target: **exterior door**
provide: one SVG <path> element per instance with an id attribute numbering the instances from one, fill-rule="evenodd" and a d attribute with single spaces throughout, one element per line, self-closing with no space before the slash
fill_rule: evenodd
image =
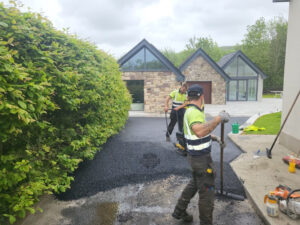
<path id="1" fill-rule="evenodd" d="M 132 99 L 131 110 L 136 111 L 143 111 L 144 109 L 144 81 L 142 80 L 126 80 L 127 88 L 129 91 L 132 97 Z"/>
<path id="2" fill-rule="evenodd" d="M 227 99 L 230 101 L 256 101 L 257 99 L 257 87 L 258 83 L 256 79 L 250 79 L 248 80 L 233 80 L 229 82 L 227 90 Z"/>
<path id="3" fill-rule="evenodd" d="M 238 83 L 238 100 L 241 101 L 246 101 L 247 99 L 247 80 L 239 80 Z"/>
<path id="4" fill-rule="evenodd" d="M 193 84 L 197 84 L 201 85 L 203 89 L 204 95 L 205 104 L 211 104 L 211 93 L 212 87 L 211 89 L 212 84 L 211 81 L 189 81 L 187 82 L 188 86 L 189 86 Z"/>

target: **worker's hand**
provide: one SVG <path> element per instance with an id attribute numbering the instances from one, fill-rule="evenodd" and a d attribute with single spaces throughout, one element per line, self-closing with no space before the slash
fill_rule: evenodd
<path id="1" fill-rule="evenodd" d="M 226 146 L 226 142 L 224 141 L 222 142 L 221 140 L 219 143 L 220 147 L 224 149 Z"/>
<path id="2" fill-rule="evenodd" d="M 181 108 L 177 107 L 173 109 L 176 111 L 181 110 L 179 109 Z"/>
<path id="3" fill-rule="evenodd" d="M 168 112 L 168 106 L 165 106 L 164 109 L 165 112 Z"/>
<path id="4" fill-rule="evenodd" d="M 220 137 L 219 137 L 215 135 L 211 135 L 212 142 L 213 141 L 215 141 L 219 143 L 220 141 L 221 143 L 221 141 Z"/>
<path id="5" fill-rule="evenodd" d="M 220 137 L 213 135 L 211 135 L 212 141 L 215 141 L 219 143 L 220 147 L 225 148 L 226 146 L 226 142 L 224 142 L 226 141 L 222 142 Z"/>
<path id="6" fill-rule="evenodd" d="M 220 112 L 219 115 L 221 118 L 221 122 L 223 123 L 227 123 L 229 121 L 230 117 L 230 115 L 224 110 Z"/>

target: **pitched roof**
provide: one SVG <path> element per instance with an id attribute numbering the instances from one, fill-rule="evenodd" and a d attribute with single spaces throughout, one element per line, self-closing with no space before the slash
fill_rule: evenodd
<path id="1" fill-rule="evenodd" d="M 218 64 L 222 69 L 224 65 L 234 56 L 236 52 L 232 52 L 234 53 L 230 53 L 222 57 L 218 63 Z"/>
<path id="2" fill-rule="evenodd" d="M 145 47 L 155 56 L 169 69 L 176 75 L 177 81 L 182 82 L 185 80 L 185 77 L 178 68 L 175 67 L 162 53 L 145 39 L 144 39 L 140 42 L 133 48 L 127 53 L 118 60 L 119 65 L 121 66 L 137 53 L 143 48 Z"/>
<path id="3" fill-rule="evenodd" d="M 220 67 L 224 70 L 236 57 L 241 57 L 253 70 L 259 74 L 260 74 L 263 79 L 267 78 L 267 77 L 258 66 L 253 63 L 241 50 L 238 50 L 238 51 L 228 54 L 222 57 L 220 61 L 218 63 Z"/>
<path id="4" fill-rule="evenodd" d="M 223 77 L 225 81 L 229 81 L 230 79 L 230 77 L 224 72 L 222 68 L 220 68 L 218 64 L 208 55 L 205 52 L 205 51 L 200 48 L 199 49 L 184 61 L 179 68 L 180 70 L 181 71 L 182 71 L 195 59 L 199 56 L 202 56 L 217 72 Z"/>

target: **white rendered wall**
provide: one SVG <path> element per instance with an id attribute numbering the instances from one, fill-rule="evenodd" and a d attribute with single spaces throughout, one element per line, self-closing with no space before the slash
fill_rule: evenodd
<path id="1" fill-rule="evenodd" d="M 286 54 L 285 65 L 283 95 L 283 104 L 282 123 L 286 116 L 300 88 L 300 56 L 299 58 L 300 50 L 300 0 L 291 0 L 289 4 L 289 16 L 287 38 Z M 294 152 L 298 153 L 300 150 L 300 100 L 299 98 L 294 108 L 289 117 L 280 137 L 280 143 L 284 145 Z"/>

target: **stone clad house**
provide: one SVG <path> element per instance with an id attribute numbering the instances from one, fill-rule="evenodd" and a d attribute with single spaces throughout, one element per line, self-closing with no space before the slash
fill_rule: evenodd
<path id="1" fill-rule="evenodd" d="M 179 88 L 181 83 L 185 82 L 189 85 L 197 83 L 204 88 L 205 104 L 226 104 L 226 100 L 233 100 L 228 97 L 228 88 L 231 88 L 231 81 L 240 78 L 232 77 L 219 65 L 212 59 L 200 48 L 193 54 L 181 65 L 179 69 L 174 66 L 162 53 L 146 40 L 144 39 L 118 60 L 122 74 L 122 78 L 126 83 L 127 87 L 133 98 L 133 102 L 131 110 L 139 110 L 152 113 L 163 113 L 163 109 L 166 97 L 175 89 Z M 229 59 L 226 66 L 233 60 Z"/>
<path id="2" fill-rule="evenodd" d="M 166 96 L 168 96 L 171 91 L 179 87 L 182 82 L 184 82 L 185 78 L 182 74 L 179 69 L 174 66 L 165 56 L 146 40 L 144 39 L 139 43 L 130 51 L 121 58 L 120 58 L 118 62 L 122 71 L 122 79 L 127 82 L 127 86 L 133 98 L 132 110 L 143 110 L 146 112 L 151 112 L 162 113 Z"/>
<path id="3" fill-rule="evenodd" d="M 212 59 L 200 48 L 196 52 L 189 57 L 185 62 L 183 62 L 179 69 L 184 75 L 186 79 L 185 80 L 188 85 L 195 84 L 200 84 L 204 90 L 205 104 L 226 104 L 226 84 L 230 79 L 226 73 L 219 67 L 217 63 Z"/>
<path id="4" fill-rule="evenodd" d="M 219 65 L 230 78 L 230 80 L 227 84 L 227 91 L 226 96 L 227 94 L 226 101 L 254 101 L 262 99 L 263 85 L 263 81 L 267 76 L 246 56 L 243 52 L 239 50 L 239 51 L 228 54 L 222 57 L 222 59 L 218 63 Z"/>

